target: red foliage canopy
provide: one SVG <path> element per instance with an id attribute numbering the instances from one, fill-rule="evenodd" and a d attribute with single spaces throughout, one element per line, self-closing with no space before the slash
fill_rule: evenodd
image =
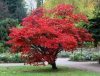
<path id="1" fill-rule="evenodd" d="M 88 31 L 82 28 L 78 28 L 74 25 L 77 23 L 82 21 L 86 23 L 88 22 L 88 20 L 86 16 L 82 14 L 74 14 L 73 9 L 74 11 L 74 7 L 71 5 L 65 5 L 63 4 L 59 5 L 52 10 L 49 11 L 49 12 L 43 9 L 44 8 L 39 8 L 33 11 L 31 15 L 23 19 L 22 24 L 21 22 L 22 27 L 20 28 L 12 28 L 10 33 L 9 36 L 11 39 L 7 42 L 13 46 L 11 47 L 13 52 L 21 52 L 22 54 L 22 58 L 25 58 L 29 64 L 33 63 L 34 64 L 39 62 L 43 62 L 46 61 L 50 64 L 52 64 L 55 60 L 58 53 L 64 49 L 67 51 L 71 51 L 77 47 L 78 47 L 78 43 L 82 43 L 86 41 L 92 41 L 91 33 L 90 35 L 88 32 Z M 48 12 L 50 15 L 51 13 L 53 14 L 53 18 L 47 17 L 45 16 L 45 12 Z"/>

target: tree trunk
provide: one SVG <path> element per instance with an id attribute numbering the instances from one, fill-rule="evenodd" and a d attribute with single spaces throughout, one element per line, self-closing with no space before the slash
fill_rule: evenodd
<path id="1" fill-rule="evenodd" d="M 99 60 L 99 65 L 100 63 L 100 58 Z"/>
<path id="2" fill-rule="evenodd" d="M 94 47 L 97 47 L 98 43 L 98 41 L 94 41 Z"/>
<path id="3" fill-rule="evenodd" d="M 51 62 L 52 69 L 54 70 L 58 69 L 57 68 L 55 61 L 52 63 Z"/>

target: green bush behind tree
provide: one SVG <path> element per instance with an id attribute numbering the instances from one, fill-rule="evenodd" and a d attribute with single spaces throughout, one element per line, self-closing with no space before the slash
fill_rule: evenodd
<path id="1" fill-rule="evenodd" d="M 9 29 L 13 27 L 17 27 L 19 23 L 18 19 L 7 18 L 3 20 L 0 20 L 0 53 L 3 53 L 9 50 L 9 47 L 6 43 L 7 40 L 9 40 L 8 33 L 9 35 Z"/>

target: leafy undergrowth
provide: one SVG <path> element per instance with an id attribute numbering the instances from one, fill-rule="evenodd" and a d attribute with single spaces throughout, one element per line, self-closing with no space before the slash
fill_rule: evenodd
<path id="1" fill-rule="evenodd" d="M 71 69 L 63 67 L 59 67 L 59 69 L 57 70 L 52 70 L 50 66 L 43 67 L 41 66 L 38 67 L 34 66 L 36 67 L 32 66 L 18 66 L 14 67 L 0 67 L 0 76 L 100 76 L 100 73 L 98 73 L 86 71 L 79 70 L 75 69 Z"/>

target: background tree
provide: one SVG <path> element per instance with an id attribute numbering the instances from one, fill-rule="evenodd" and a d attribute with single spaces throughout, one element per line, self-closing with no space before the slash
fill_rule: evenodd
<path id="1" fill-rule="evenodd" d="M 88 20 L 86 16 L 81 13 L 77 14 L 76 14 L 73 12 L 74 8 L 72 5 L 68 5 L 62 4 L 54 8 L 54 9 L 47 11 L 43 8 L 39 8 L 33 11 L 31 15 L 23 19 L 22 24 L 21 22 L 22 26 L 21 28 L 13 28 L 9 36 L 11 38 L 8 42 L 10 45 L 11 43 L 12 52 L 20 52 L 22 56 L 21 57 L 26 60 L 26 62 L 30 64 L 39 65 L 41 61 L 42 63 L 43 61 L 43 65 L 46 61 L 47 62 L 51 65 L 52 65 L 52 69 L 57 69 L 55 61 L 56 61 L 57 55 L 60 52 L 65 50 L 66 51 L 71 51 L 77 47 L 81 46 L 81 45 L 83 42 L 92 41 L 91 34 L 87 33 L 89 32 L 83 28 L 78 28 L 74 25 L 79 22 L 83 22 L 88 23 Z M 48 14 L 53 14 L 52 18 L 44 14 L 48 12 Z"/>
<path id="2" fill-rule="evenodd" d="M 91 19 L 90 20 L 90 24 L 87 28 L 93 35 L 94 40 L 95 38 L 94 43 L 94 47 L 97 47 L 98 43 L 100 40 L 100 1 L 98 0 L 94 0 L 96 1 L 94 13 L 94 17 Z"/>
<path id="3" fill-rule="evenodd" d="M 16 18 L 20 20 L 26 16 L 26 9 L 24 7 L 24 1 L 22 0 L 3 0 L 8 8 L 9 12 L 12 16 L 12 18 Z"/>
<path id="4" fill-rule="evenodd" d="M 0 1 L 0 12 L 1 10 L 0 15 L 0 20 L 4 19 L 11 16 L 11 14 L 9 13 L 7 5 L 1 0 Z"/>

